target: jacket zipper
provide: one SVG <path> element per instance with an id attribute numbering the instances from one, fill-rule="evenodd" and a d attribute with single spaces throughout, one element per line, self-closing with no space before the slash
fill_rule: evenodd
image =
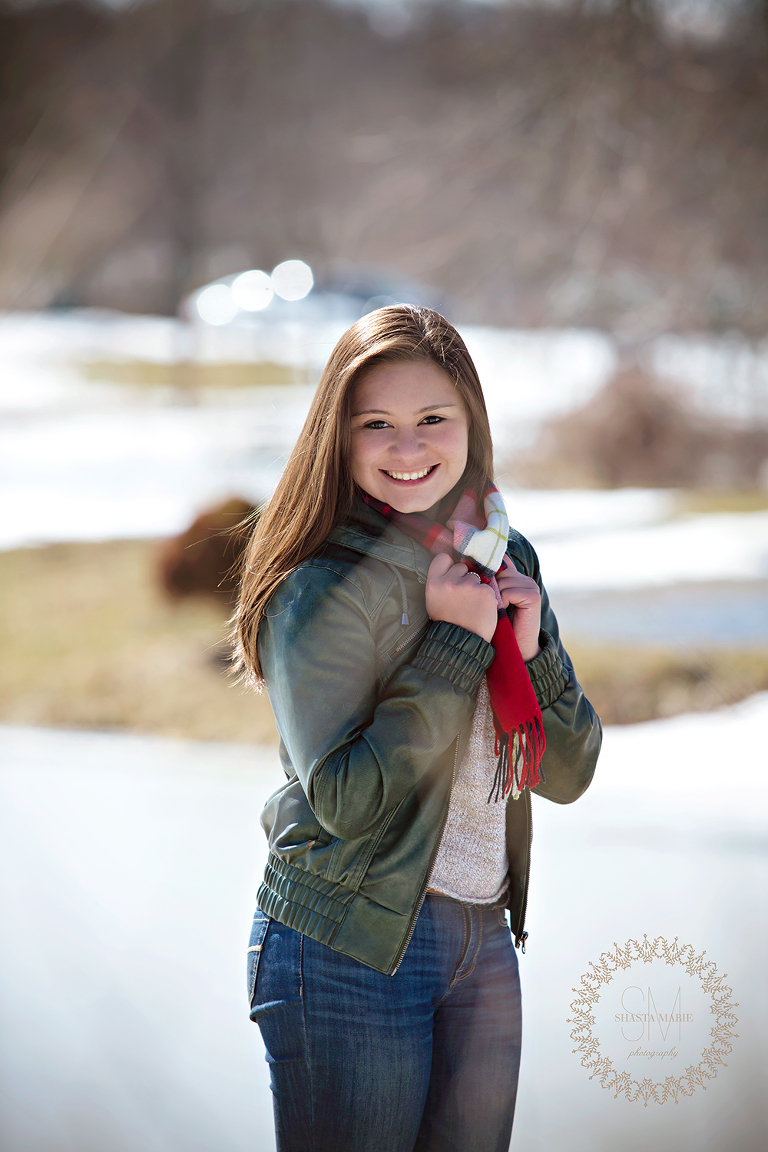
<path id="1" fill-rule="evenodd" d="M 401 573 L 398 567 L 393 564 L 386 565 L 392 570 L 399 584 L 401 593 L 402 603 L 402 609 L 401 624 L 406 627 L 410 622 L 408 611 L 406 590 L 404 581 Z"/>
<path id="2" fill-rule="evenodd" d="M 394 657 L 397 655 L 415 639 L 424 628 L 424 621 L 420 625 L 398 644 L 392 652 L 390 657 Z"/>
<path id="3" fill-rule="evenodd" d="M 439 850 L 447 820 L 450 798 L 455 780 L 458 762 L 458 755 L 460 743 L 461 729 L 457 736 L 452 773 L 451 788 L 449 792 L 449 801 L 445 808 L 439 835 L 436 840 L 429 864 L 411 922 L 405 939 L 396 959 L 395 965 L 390 974 L 392 977 L 396 973 L 401 963 L 414 932 L 417 921 L 426 896 L 428 883 Z"/>
<path id="4" fill-rule="evenodd" d="M 530 790 L 526 789 L 526 796 L 528 823 L 528 842 L 524 894 L 522 907 L 518 922 L 518 930 L 516 934 L 516 947 L 520 947 L 525 955 L 525 945 L 529 934 L 525 931 L 520 931 L 524 926 L 527 906 L 532 845 L 532 804 Z"/>

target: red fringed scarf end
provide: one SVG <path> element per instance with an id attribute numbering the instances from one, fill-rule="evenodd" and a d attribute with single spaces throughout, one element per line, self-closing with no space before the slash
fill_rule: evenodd
<path id="1" fill-rule="evenodd" d="M 487 680 L 496 736 L 497 767 L 488 802 L 504 799 L 512 792 L 515 799 L 525 787 L 534 788 L 543 780 L 541 764 L 545 746 L 541 712 L 509 618 L 505 610 L 499 613 L 499 619 L 492 641 L 496 654 L 487 674 Z"/>
<path id="2" fill-rule="evenodd" d="M 545 740 L 540 721 L 526 724 L 524 730 L 520 727 L 511 738 L 507 732 L 500 732 L 496 726 L 497 722 L 494 713 L 494 726 L 496 730 L 495 752 L 498 758 L 494 779 L 488 798 L 488 803 L 506 799 L 511 791 L 516 799 L 525 787 L 534 788 L 545 779 L 541 767 L 541 761 L 545 747 Z M 514 749 L 514 759 L 510 752 L 511 745 Z"/>

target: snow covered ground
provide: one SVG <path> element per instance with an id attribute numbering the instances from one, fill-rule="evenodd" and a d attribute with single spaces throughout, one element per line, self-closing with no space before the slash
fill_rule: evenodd
<path id="1" fill-rule="evenodd" d="M 768 511 L 756 512 L 691 515 L 655 525 L 598 532 L 585 532 L 576 539 L 535 540 L 549 588 L 576 590 L 634 588 L 688 581 L 751 580 L 768 577 Z"/>
<path id="2" fill-rule="evenodd" d="M 269 1090 L 257 1029 L 247 1021 L 243 987 L 245 947 L 264 850 L 257 814 L 281 776 L 274 750 L 83 733 L 0 727 L 0 907 L 5 935 L 0 961 L 0 1102 L 5 1152 L 166 1152 L 177 1147 L 196 1152 L 267 1152 L 272 1147 Z M 577 805 L 562 807 L 537 800 L 527 956 L 520 957 L 524 991 L 525 1046 L 513 1150 L 585 1152 L 759 1152 L 768 1136 L 765 1094 L 768 1009 L 764 971 L 768 932 L 764 911 L 768 890 L 768 792 L 764 746 L 768 704 L 767 694 L 722 711 L 607 731 L 595 783 Z M 739 1024 L 726 1066 L 692 1096 L 646 1107 L 607 1092 L 581 1065 L 571 1037 L 574 989 L 604 951 L 644 935 L 688 943 L 726 974 Z"/>

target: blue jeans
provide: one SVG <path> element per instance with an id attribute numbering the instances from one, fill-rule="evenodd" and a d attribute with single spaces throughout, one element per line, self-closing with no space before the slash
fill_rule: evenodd
<path id="1" fill-rule="evenodd" d="M 256 912 L 248 960 L 251 1019 L 259 1023 L 270 1067 L 278 1152 L 507 1152 L 510 1143 L 520 1059 L 521 1011 L 517 958 L 509 929 L 500 910 L 427 895 L 402 962 L 395 976 L 384 975 Z"/>

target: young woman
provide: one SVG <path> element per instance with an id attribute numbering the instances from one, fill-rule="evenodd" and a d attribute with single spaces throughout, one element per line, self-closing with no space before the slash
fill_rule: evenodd
<path id="1" fill-rule="evenodd" d="M 263 511 L 249 548 L 237 623 L 239 661 L 256 686 L 265 683 L 277 722 L 286 781 L 268 801 L 262 819 L 270 850 L 248 950 L 250 1015 L 260 1026 L 271 1068 L 278 1152 L 506 1152 L 510 1142 L 520 1055 L 521 1011 L 516 946 L 523 944 L 531 835 L 530 791 L 562 804 L 575 800 L 590 783 L 600 745 L 600 724 L 573 675 L 530 543 L 510 528 L 493 476 L 491 435 L 477 372 L 458 332 L 435 311 L 396 305 L 368 314 L 343 335 L 330 357 L 301 435 L 274 495 Z"/>

